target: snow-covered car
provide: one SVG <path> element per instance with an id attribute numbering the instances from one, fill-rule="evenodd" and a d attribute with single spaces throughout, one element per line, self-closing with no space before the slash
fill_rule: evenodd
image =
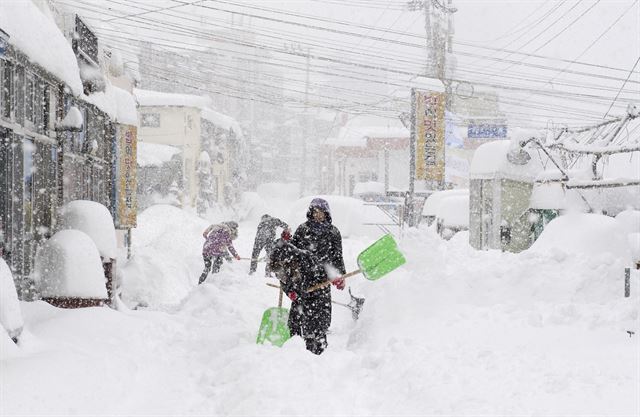
<path id="1" fill-rule="evenodd" d="M 0 325 L 13 341 L 17 343 L 23 328 L 23 320 L 16 290 L 12 274 L 10 269 L 4 260 L 0 257 Z"/>
<path id="2" fill-rule="evenodd" d="M 436 217 L 436 224 L 438 234 L 445 239 L 450 239 L 455 233 L 469 229 L 469 196 L 463 194 L 459 195 L 453 195 L 443 199 L 439 205 Z"/>
<path id="3" fill-rule="evenodd" d="M 442 202 L 446 199 L 453 196 L 464 195 L 468 197 L 469 193 L 469 189 L 454 189 L 448 190 L 437 191 L 431 194 L 426 200 L 423 206 L 422 213 L 422 217 L 421 221 L 426 223 L 427 225 L 431 225 L 435 220 L 438 213 L 439 208 Z"/>

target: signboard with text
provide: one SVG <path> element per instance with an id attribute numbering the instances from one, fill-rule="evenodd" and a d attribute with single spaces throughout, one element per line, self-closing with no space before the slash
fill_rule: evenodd
<path id="1" fill-rule="evenodd" d="M 133 126 L 117 124 L 116 129 L 115 170 L 114 192 L 115 212 L 115 226 L 120 229 L 127 229 L 135 227 L 137 222 L 137 176 L 136 172 L 137 154 L 137 128 Z"/>
<path id="2" fill-rule="evenodd" d="M 414 128 L 416 144 L 416 179 L 431 181 L 438 183 L 443 183 L 444 179 L 445 161 L 444 157 L 445 137 L 445 103 L 446 97 L 445 93 L 428 91 L 416 91 L 414 97 L 415 124 Z"/>
<path id="3" fill-rule="evenodd" d="M 507 138 L 507 124 L 485 123 L 471 123 L 468 125 L 467 134 L 468 138 L 479 139 L 484 139 Z"/>

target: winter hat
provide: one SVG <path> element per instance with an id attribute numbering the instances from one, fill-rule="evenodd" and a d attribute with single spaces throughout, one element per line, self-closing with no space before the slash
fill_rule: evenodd
<path id="1" fill-rule="evenodd" d="M 237 238 L 238 234 L 238 223 L 234 221 L 229 221 L 221 223 L 226 226 L 230 231 L 232 239 L 233 239 Z"/>

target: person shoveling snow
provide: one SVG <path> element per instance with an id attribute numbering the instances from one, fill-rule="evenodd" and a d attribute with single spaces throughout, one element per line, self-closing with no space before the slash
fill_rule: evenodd
<path id="1" fill-rule="evenodd" d="M 279 219 L 264 213 L 257 228 L 251 259 L 249 274 L 253 274 L 256 270 L 259 259 L 260 252 L 264 249 L 266 253 L 267 265 L 265 269 L 265 275 L 270 277 L 270 273 L 268 260 L 274 244 L 276 236 L 276 229 L 279 227 L 283 229 L 286 235 L 290 235 L 289 227 L 288 224 Z"/>
<path id="2" fill-rule="evenodd" d="M 218 273 L 224 259 L 231 261 L 230 252 L 237 261 L 241 259 L 233 246 L 232 241 L 236 239 L 238 235 L 238 223 L 234 221 L 222 222 L 224 223 L 210 225 L 203 233 L 203 237 L 206 239 L 204 244 L 202 253 L 205 267 L 201 276 L 198 284 L 201 284 L 207 279 L 210 269 L 213 274 Z"/>
<path id="3" fill-rule="evenodd" d="M 279 280 L 282 289 L 292 302 L 288 318 L 288 328 L 291 336 L 299 335 L 304 339 L 308 351 L 320 355 L 327 348 L 327 340 L 326 335 L 331 323 L 331 290 L 327 287 L 310 293 L 305 290 L 314 285 L 327 281 L 327 273 L 321 264 L 308 252 L 297 248 L 283 239 L 279 239 L 276 243 L 269 260 L 271 269 Z"/>

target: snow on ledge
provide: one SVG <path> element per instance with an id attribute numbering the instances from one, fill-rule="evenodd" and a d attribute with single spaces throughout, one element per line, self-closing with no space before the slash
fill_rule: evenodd
<path id="1" fill-rule="evenodd" d="M 499 140 L 483 144 L 476 149 L 470 166 L 469 173 L 471 179 L 481 179 L 498 177 L 533 182 L 544 169 L 540 160 L 534 152 L 529 152 L 531 158 L 525 165 L 517 165 L 508 161 L 507 156 L 509 151 L 518 147 L 512 141 L 506 140 Z"/>
<path id="2" fill-rule="evenodd" d="M 133 94 L 139 106 L 170 106 L 193 107 L 202 109 L 210 105 L 211 101 L 209 97 L 186 94 L 165 93 L 157 91 L 138 89 L 134 89 Z"/>

